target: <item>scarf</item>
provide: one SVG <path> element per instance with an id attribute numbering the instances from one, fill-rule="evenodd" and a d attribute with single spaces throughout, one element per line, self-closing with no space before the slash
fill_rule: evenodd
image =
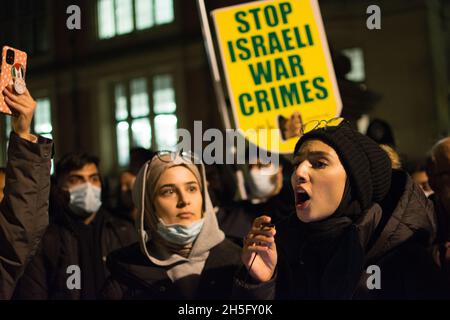
<path id="1" fill-rule="evenodd" d="M 350 183 L 347 179 L 342 200 L 336 211 L 329 217 L 321 221 L 306 223 L 300 221 L 299 225 L 300 241 L 300 258 L 309 259 L 308 275 L 311 279 L 305 279 L 305 283 L 309 283 L 304 294 L 306 297 L 324 299 L 350 299 L 357 285 L 363 270 L 365 258 L 365 249 L 368 239 L 361 239 L 359 230 L 364 229 L 364 233 L 369 238 L 381 218 L 381 208 L 377 205 L 363 212 L 359 203 L 352 194 Z"/>

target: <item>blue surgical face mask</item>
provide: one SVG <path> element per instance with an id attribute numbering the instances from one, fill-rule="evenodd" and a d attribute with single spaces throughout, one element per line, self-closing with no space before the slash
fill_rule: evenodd
<path id="1" fill-rule="evenodd" d="M 180 245 L 183 245 L 194 242 L 202 228 L 204 223 L 204 219 L 201 219 L 194 222 L 187 226 L 179 224 L 172 224 L 168 225 L 164 223 L 162 219 L 159 219 L 159 222 L 157 226 L 157 231 L 166 241 Z"/>
<path id="2" fill-rule="evenodd" d="M 88 217 L 93 213 L 98 211 L 102 203 L 101 200 L 101 188 L 93 185 L 89 183 L 84 183 L 69 189 L 70 195 L 70 204 L 69 206 L 74 214 L 81 217 Z"/>

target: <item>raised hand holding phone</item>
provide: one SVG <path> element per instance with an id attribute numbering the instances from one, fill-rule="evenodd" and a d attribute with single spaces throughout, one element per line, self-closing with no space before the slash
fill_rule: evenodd
<path id="1" fill-rule="evenodd" d="M 275 227 L 271 222 L 271 217 L 263 215 L 255 219 L 253 223 L 252 228 L 245 238 L 244 240 L 243 249 L 241 257 L 243 263 L 246 267 L 250 275 L 253 279 L 261 282 L 265 282 L 270 280 L 274 274 L 277 263 L 277 251 L 274 237 L 276 233 Z"/>

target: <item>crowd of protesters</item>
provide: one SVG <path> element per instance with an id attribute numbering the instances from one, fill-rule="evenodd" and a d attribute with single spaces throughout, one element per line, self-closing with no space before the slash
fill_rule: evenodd
<path id="1" fill-rule="evenodd" d="M 6 167 L 0 171 L 0 184 L 4 185 L 0 207 L 0 299 L 47 299 L 72 300 L 125 299 L 450 299 L 450 136 L 437 141 L 427 156 L 426 164 L 408 172 L 403 167 L 391 132 L 383 121 L 373 122 L 364 136 L 343 118 L 319 121 L 310 132 L 303 132 L 292 153 L 292 162 L 282 155 L 279 165 L 267 164 L 254 157 L 245 170 L 246 199 L 236 199 L 235 180 L 227 184 L 223 168 L 202 165 L 189 154 L 133 149 L 129 169 L 120 174 L 116 193 L 108 194 L 109 186 L 100 171 L 99 158 L 87 153 L 70 153 L 57 158 L 54 174 L 50 178 L 50 161 L 53 155 L 51 140 L 31 134 L 30 127 L 36 104 L 28 91 L 18 96 L 8 87 L 4 92 L 6 104 L 18 114 L 13 118 Z M 370 270 L 375 265 L 381 274 L 381 285 L 369 286 Z"/>

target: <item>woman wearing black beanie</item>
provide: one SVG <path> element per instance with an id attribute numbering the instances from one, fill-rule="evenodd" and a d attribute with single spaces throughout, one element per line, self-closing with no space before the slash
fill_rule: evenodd
<path id="1" fill-rule="evenodd" d="M 344 120 L 335 124 L 317 128 L 304 134 L 298 142 L 294 151 L 294 170 L 291 181 L 295 196 L 296 214 L 276 226 L 269 225 L 270 219 L 267 215 L 255 219 L 252 229 L 245 239 L 242 260 L 246 268 L 237 276 L 235 287 L 237 295 L 242 298 L 271 299 L 413 299 L 448 298 L 449 285 L 444 282 L 432 255 L 436 224 L 432 205 L 405 172 L 391 169 L 391 163 L 386 153 L 372 140 L 353 129 Z"/>

